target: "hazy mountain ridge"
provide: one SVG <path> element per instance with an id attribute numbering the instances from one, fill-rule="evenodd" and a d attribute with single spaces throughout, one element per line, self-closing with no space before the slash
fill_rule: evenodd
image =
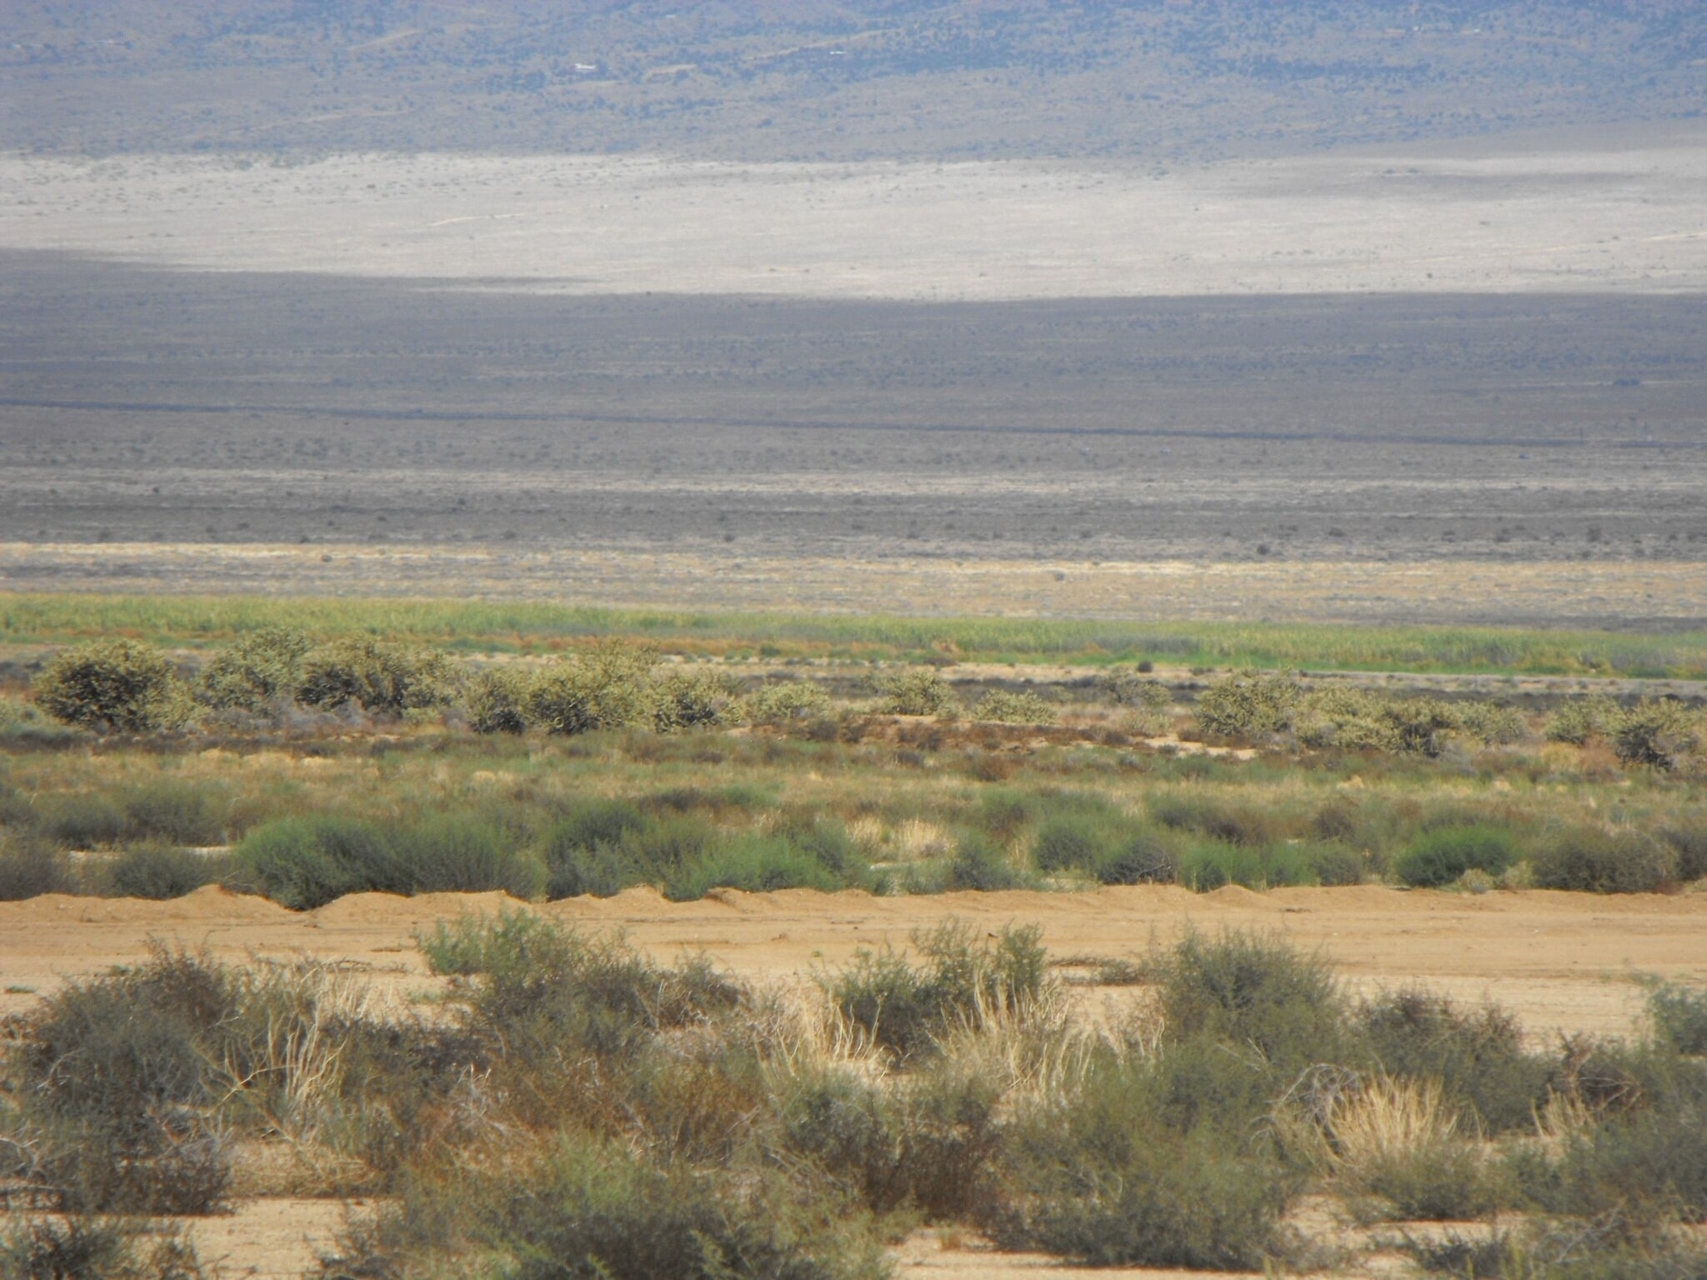
<path id="1" fill-rule="evenodd" d="M 708 3 L 496 4 L 387 0 L 98 5 L 25 0 L 0 12 L 0 147 L 79 152 L 192 149 L 661 151 L 750 159 L 810 159 L 1059 156 L 1196 159 L 1265 150 L 1473 135 L 1501 129 L 1696 115 L 1707 105 L 1707 24 L 1698 5 L 1664 2 L 1400 3 L 1395 0 L 1308 0 L 1300 4 L 1148 3 L 1068 7 L 1042 3 L 933 2 L 739 5 Z"/>

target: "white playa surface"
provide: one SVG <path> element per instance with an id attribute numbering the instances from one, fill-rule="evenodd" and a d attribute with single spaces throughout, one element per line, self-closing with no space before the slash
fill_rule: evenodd
<path id="1" fill-rule="evenodd" d="M 1707 130 L 1672 129 L 1641 146 L 1481 148 L 1242 161 L 1169 172 L 1024 162 L 948 164 L 745 164 L 690 162 L 653 157 L 338 155 L 312 160 L 168 155 L 86 160 L 0 155 L 0 249 L 63 251 L 133 262 L 212 269 L 438 278 L 477 287 L 596 293 L 670 292 L 944 300 L 1359 291 L 1691 291 L 1707 288 Z"/>

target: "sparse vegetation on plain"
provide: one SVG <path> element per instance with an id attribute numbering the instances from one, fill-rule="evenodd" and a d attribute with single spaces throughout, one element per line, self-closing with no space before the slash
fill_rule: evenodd
<path id="1" fill-rule="evenodd" d="M 350 892 L 506 891 L 521 898 L 610 895 L 645 883 L 681 900 L 719 889 L 858 888 L 894 893 L 1171 882 L 1197 889 L 1390 882 L 1429 888 L 1535 887 L 1606 893 L 1662 892 L 1707 876 L 1698 780 L 1707 769 L 1703 710 L 1677 699 L 1563 698 L 1550 707 L 1314 683 L 1296 674 L 1209 676 L 1170 683 L 1122 664 L 1056 687 L 1051 701 L 1024 685 L 956 683 L 951 665 L 883 666 L 874 679 L 746 674 L 738 664 L 666 662 L 652 647 L 606 638 L 550 659 L 472 661 L 374 639 L 313 641 L 302 631 L 266 631 L 182 664 L 140 641 L 69 648 L 47 659 L 32 702 L 14 700 L 0 808 L 0 891 L 13 898 L 53 890 L 169 897 L 215 881 L 308 909 Z M 172 703 L 171 727 L 91 702 L 138 697 Z M 943 834 L 920 846 L 902 838 L 921 805 Z M 118 659 L 149 676 L 146 696 L 103 675 Z M 95 673 L 66 695 L 63 673 L 91 666 Z M 257 774 L 243 765 L 255 757 L 280 763 Z M 94 751 L 74 762 L 67 741 Z"/>
<path id="2" fill-rule="evenodd" d="M 804 991 L 760 990 L 691 955 L 665 965 L 637 953 L 618 935 L 580 932 L 521 910 L 443 923 L 419 941 L 446 994 L 430 1014 L 372 1000 L 357 978 L 308 963 L 227 965 L 163 948 L 137 968 L 72 984 L 15 1019 L 0 1062 L 7 1185 L 27 1190 L 37 1216 L 15 1218 L 0 1243 L 0 1275 L 197 1276 L 202 1271 L 177 1223 L 222 1209 L 241 1167 L 250 1189 L 363 1199 L 321 1276 L 604 1275 L 878 1280 L 892 1271 L 885 1250 L 922 1222 L 1087 1264 L 1282 1270 L 1358 1261 L 1295 1215 L 1308 1196 L 1364 1223 L 1502 1215 L 1500 1234 L 1407 1236 L 1413 1260 L 1435 1274 L 1468 1276 L 1492 1258 L 1511 1275 L 1695 1275 L 1706 1263 L 1691 1226 L 1706 1217 L 1707 1060 L 1670 1034 L 1530 1048 L 1510 1016 L 1491 1006 L 1469 1012 L 1423 990 L 1356 1001 L 1322 962 L 1263 935 L 1191 935 L 1141 962 L 1144 996 L 1128 1021 L 1090 1025 L 1071 1012 L 1038 931 L 1017 926 L 987 940 L 950 921 L 901 952 L 865 953 Z M 1672 986 L 1654 990 L 1655 1028 L 1702 995 Z"/>

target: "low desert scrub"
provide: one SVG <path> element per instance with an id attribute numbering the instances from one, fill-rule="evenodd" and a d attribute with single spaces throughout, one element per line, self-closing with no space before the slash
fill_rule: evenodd
<path id="1" fill-rule="evenodd" d="M 304 661 L 315 646 L 306 633 L 292 628 L 266 627 L 243 636 L 219 651 L 204 665 L 196 691 L 197 700 L 215 710 L 238 710 L 254 714 L 266 714 L 294 700 L 302 686 Z"/>
<path id="2" fill-rule="evenodd" d="M 75 1215 L 67 1217 L 30 1217 L 14 1219 L 0 1236 L 0 1280 L 198 1280 L 218 1272 L 205 1269 L 194 1246 L 177 1227 L 132 1219 Z"/>
<path id="3" fill-rule="evenodd" d="M 1508 830 L 1488 825 L 1439 827 L 1418 834 L 1394 863 L 1394 872 L 1403 884 L 1420 887 L 1440 887 L 1458 881 L 1466 872 L 1477 871 L 1492 876 L 1500 875 L 1518 859 L 1516 840 Z"/>
<path id="4" fill-rule="evenodd" d="M 847 970 L 820 979 L 837 1015 L 902 1064 L 934 1054 L 947 1034 L 963 1026 L 983 1026 L 998 1018 L 1040 1012 L 1050 1007 L 1054 988 L 1037 927 L 1007 927 L 996 938 L 975 940 L 969 928 L 950 920 L 932 932 L 917 934 L 911 940 L 922 962 L 915 966 L 904 952 L 860 950 Z"/>
<path id="5" fill-rule="evenodd" d="M 830 698 L 821 686 L 810 680 L 786 680 L 768 683 L 746 700 L 746 714 L 756 723 L 771 725 L 813 720 L 829 715 L 832 705 Z"/>
<path id="6" fill-rule="evenodd" d="M 1496 1207 L 1499 1200 L 1480 1143 L 1458 1131 L 1458 1118 L 1438 1082 L 1427 1078 L 1397 1079 L 1380 1073 L 1341 1093 L 1328 1109 L 1322 1125 L 1327 1167 L 1352 1197 L 1374 1197 L 1385 1203 L 1381 1213 L 1401 1219 L 1459 1220 L 1480 1217 Z"/>
<path id="7" fill-rule="evenodd" d="M 930 667 L 906 667 L 880 675 L 874 682 L 879 696 L 879 710 L 885 714 L 918 716 L 943 715 L 954 710 L 958 705 L 951 686 L 937 671 Z"/>
<path id="8" fill-rule="evenodd" d="M 544 890 L 548 870 L 537 854 L 519 846 L 514 833 L 481 818 L 437 814 L 410 825 L 379 826 L 358 821 L 329 817 L 284 819 L 255 828 L 233 851 L 236 881 L 252 885 L 293 910 L 313 908 L 349 893 L 375 891 L 408 894 L 451 890 L 475 892 L 501 889 L 527 899 Z"/>
<path id="9" fill-rule="evenodd" d="M 1059 711 L 1055 706 L 1035 693 L 992 690 L 981 697 L 972 714 L 975 720 L 1003 723 L 1035 725 L 1053 725 L 1059 720 Z"/>
<path id="10" fill-rule="evenodd" d="M 1521 1028 L 1509 1014 L 1492 1004 L 1465 1010 L 1444 997 L 1421 989 L 1407 988 L 1381 995 L 1362 1004 L 1355 1015 L 1358 1028 L 1379 1068 L 1393 1079 L 1437 1083 L 1454 1122 L 1464 1133 L 1501 1134 L 1528 1130 L 1551 1096 L 1557 1073 L 1556 1061 L 1525 1049 Z"/>
<path id="11" fill-rule="evenodd" d="M 456 696 L 460 680 L 459 668 L 444 654 L 430 650 L 419 650 L 366 637 L 350 637 L 313 649 L 301 657 L 295 699 L 307 707 L 334 709 L 351 702 L 366 711 L 399 714 L 407 710 L 443 706 Z"/>
<path id="12" fill-rule="evenodd" d="M 1130 1020 L 1093 1030 L 1074 1018 L 1033 929 L 983 939 L 954 924 L 915 939 L 912 953 L 864 953 L 807 992 L 757 990 L 693 956 L 662 965 L 613 935 L 584 933 L 520 910 L 445 923 L 418 941 L 448 989 L 425 1018 L 373 999 L 359 979 L 314 964 L 222 966 L 200 956 L 160 951 L 134 968 L 70 984 L 9 1023 L 0 1093 L 0 1171 L 10 1194 L 58 1217 L 17 1218 L 0 1247 L 0 1277 L 89 1274 L 161 1279 L 198 1275 L 192 1255 L 161 1252 L 172 1239 L 89 1215 L 180 1215 L 218 1211 L 234 1198 L 240 1153 L 258 1147 L 290 1156 L 271 1191 L 373 1198 L 321 1276 L 426 1280 L 461 1275 L 877 1280 L 890 1272 L 882 1247 L 924 1221 L 1092 1265 L 1288 1270 L 1318 1265 L 1288 1214 L 1306 1190 L 1361 1216 L 1444 1218 L 1502 1210 L 1499 1234 L 1398 1242 L 1422 1268 L 1467 1277 L 1489 1262 L 1521 1277 L 1698 1277 L 1707 1267 L 1691 1226 L 1707 1219 L 1707 1065 L 1660 1033 L 1641 1043 L 1569 1041 L 1556 1054 L 1524 1056 L 1518 1028 L 1496 1010 L 1464 1011 L 1421 991 L 1353 1006 L 1322 962 L 1263 936 L 1190 937 L 1142 960 L 1148 999 Z M 1518 1061 L 1540 1069 L 1528 1126 L 1483 1121 L 1515 1089 Z"/>
<path id="13" fill-rule="evenodd" d="M 1679 861 L 1674 848 L 1639 830 L 1581 826 L 1551 832 L 1542 837 L 1530 857 L 1535 887 L 1603 893 L 1652 893 L 1675 882 Z"/>
<path id="14" fill-rule="evenodd" d="M 1649 994 L 1649 1010 L 1656 1040 L 1680 1054 L 1695 1056 L 1707 1056 L 1707 990 L 1670 983 L 1660 983 Z"/>
<path id="15" fill-rule="evenodd" d="M 193 715 L 193 708 L 186 685 L 170 662 L 153 647 L 125 640 L 95 642 L 59 652 L 50 660 L 32 685 L 36 705 L 55 718 L 66 723 L 101 731 L 140 733 L 180 727 Z"/>

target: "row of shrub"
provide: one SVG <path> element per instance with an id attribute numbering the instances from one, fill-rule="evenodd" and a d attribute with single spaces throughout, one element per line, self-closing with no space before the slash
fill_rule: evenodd
<path id="1" fill-rule="evenodd" d="M 275 717 L 293 707 L 327 710 L 349 706 L 384 715 L 458 706 L 476 732 L 572 734 L 641 725 L 661 732 L 749 722 L 772 723 L 831 714 L 830 698 L 816 682 L 788 681 L 764 686 L 748 697 L 733 679 L 679 672 L 659 673 L 656 653 L 647 647 L 608 641 L 542 667 L 471 670 L 442 653 L 355 636 L 316 646 L 301 632 L 264 628 L 215 653 L 194 678 L 186 678 L 160 651 L 130 640 L 101 641 L 59 652 L 33 682 L 36 705 L 61 722 L 91 729 L 131 733 L 182 728 L 207 711 Z M 934 715 L 957 711 L 961 703 L 937 671 L 922 667 L 883 673 L 874 679 L 875 709 L 885 714 Z M 1052 723 L 1058 710 L 1035 693 L 992 690 L 973 709 L 979 719 L 1019 723 Z"/>
<path id="2" fill-rule="evenodd" d="M 1530 733 L 1527 720 L 1517 708 L 1483 700 L 1450 700 L 1422 697 L 1393 698 L 1357 689 L 1310 690 L 1292 676 L 1233 676 L 1212 685 L 1198 698 L 1193 717 L 1198 730 L 1214 737 L 1249 741 L 1287 735 L 1306 747 L 1382 751 L 1436 758 L 1453 740 L 1480 747 L 1505 745 L 1522 740 Z M 1671 769 L 1695 758 L 1707 743 L 1707 722 L 1699 711 L 1671 698 L 1643 699 L 1626 707 L 1605 696 L 1565 700 L 1548 715 L 1542 730 L 1546 740 L 1581 745 L 1596 739 L 1606 741 L 1625 764 Z"/>
<path id="3" fill-rule="evenodd" d="M 1657 891 L 1707 877 L 1707 822 L 1687 812 L 1649 832 L 1627 825 L 1510 825 L 1486 810 L 1444 805 L 1400 818 L 1390 806 L 1335 801 L 1297 813 L 1180 790 L 1157 791 L 1136 813 L 1091 790 L 988 788 L 931 847 L 896 856 L 879 844 L 857 842 L 836 814 L 809 806 L 780 806 L 767 793 L 749 788 L 678 789 L 632 798 L 567 797 L 549 802 L 493 802 L 453 811 L 430 809 L 410 817 L 310 812 L 272 818 L 232 831 L 229 798 L 212 788 L 158 782 L 108 795 L 67 795 L 32 804 L 0 784 L 0 899 L 57 891 L 171 897 L 213 881 L 267 895 L 293 908 L 315 907 L 349 892 L 507 891 L 522 898 L 610 895 L 638 885 L 654 885 L 673 898 L 693 899 L 721 886 L 756 891 L 802 887 L 915 893 L 1172 882 L 1203 891 L 1223 886 L 1344 885 L 1383 880 L 1419 887 L 1537 887 L 1608 893 Z M 217 849 L 228 835 L 236 840 L 229 855 Z"/>
<path id="4" fill-rule="evenodd" d="M 695 957 L 662 966 L 622 944 L 517 913 L 444 925 L 420 941 L 430 965 L 457 985 L 432 1018 L 382 1013 L 343 977 L 315 965 L 230 967 L 162 951 L 148 965 L 70 984 L 15 1022 L 2 1065 L 0 1173 L 44 1209 L 75 1215 L 216 1213 L 232 1200 L 235 1155 L 243 1143 L 275 1149 L 290 1185 L 380 1203 L 355 1219 L 321 1275 L 412 1278 L 451 1274 L 655 1280 L 877 1280 L 890 1271 L 882 1250 L 922 1222 L 978 1228 L 1004 1247 L 1041 1250 L 1081 1264 L 1279 1272 L 1319 1270 L 1336 1260 L 1286 1219 L 1308 1192 L 1362 1221 L 1503 1217 L 1498 1234 L 1401 1239 L 1418 1264 L 1454 1275 L 1674 1280 L 1707 1272 L 1698 1226 L 1707 1214 L 1707 991 L 1659 985 L 1648 1035 L 1634 1042 L 1575 1037 L 1537 1051 L 1510 1015 L 1412 989 L 1353 1001 L 1321 962 L 1254 936 L 1189 937 L 1134 967 L 1150 994 L 1133 1020 L 1096 1033 L 1075 1023 L 1035 928 L 982 937 L 951 923 L 822 975 L 815 1003 L 759 992 Z M 6 1258 L 47 1255 L 92 1218 L 26 1220 L 0 1246 Z M 179 1255 L 177 1276 L 201 1273 L 192 1255 Z"/>

